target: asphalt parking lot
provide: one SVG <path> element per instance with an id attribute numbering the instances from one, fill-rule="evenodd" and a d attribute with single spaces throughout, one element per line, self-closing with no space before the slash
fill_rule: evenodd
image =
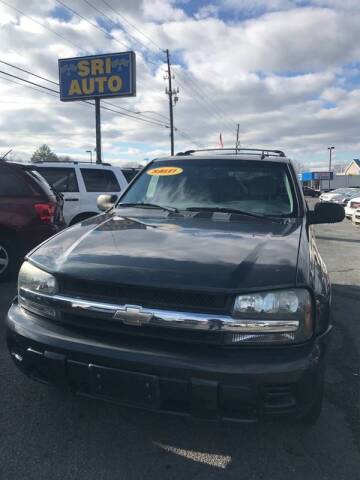
<path id="1" fill-rule="evenodd" d="M 146 413 L 85 399 L 32 382 L 17 371 L 9 357 L 5 343 L 4 315 L 15 292 L 15 282 L 0 284 L 0 480 L 43 479 L 109 480 L 126 479 L 199 479 L 223 478 L 243 480 L 252 479 L 320 479 L 353 480 L 360 479 L 360 245 L 360 229 L 345 221 L 340 224 L 317 227 L 318 246 L 330 272 L 333 285 L 333 316 L 334 330 L 328 360 L 325 401 L 321 418 L 315 426 L 307 427 L 270 423 L 223 426 Z"/>

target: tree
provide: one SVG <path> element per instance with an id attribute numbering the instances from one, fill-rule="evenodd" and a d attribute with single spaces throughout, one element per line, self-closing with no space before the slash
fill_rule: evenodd
<path id="1" fill-rule="evenodd" d="M 50 148 L 47 144 L 43 144 L 34 152 L 31 158 L 32 163 L 33 162 L 46 161 L 57 161 L 59 160 L 57 156 Z"/>

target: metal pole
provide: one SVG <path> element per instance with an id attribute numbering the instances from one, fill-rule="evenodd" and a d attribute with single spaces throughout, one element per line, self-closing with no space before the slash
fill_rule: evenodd
<path id="1" fill-rule="evenodd" d="M 96 155 L 97 153 L 96 163 L 102 163 L 101 144 L 101 128 L 100 107 L 100 98 L 95 98 L 95 113 L 96 133 Z"/>
<path id="2" fill-rule="evenodd" d="M 237 153 L 237 152 L 239 144 L 239 122 L 237 125 L 237 129 L 236 144 L 235 149 L 236 151 L 236 155 Z"/>
<path id="3" fill-rule="evenodd" d="M 331 146 L 333 147 L 328 147 L 329 153 L 329 175 L 328 188 L 330 191 L 331 185 L 331 174 L 332 158 L 332 151 L 335 147 Z"/>
<path id="4" fill-rule="evenodd" d="M 173 107 L 172 94 L 173 96 L 172 87 L 172 80 L 171 73 L 170 58 L 169 51 L 167 48 L 166 52 L 167 58 L 168 83 L 169 87 L 168 86 L 169 104 L 170 124 L 170 128 L 171 150 L 171 156 L 174 156 L 174 133 L 173 112 Z"/>

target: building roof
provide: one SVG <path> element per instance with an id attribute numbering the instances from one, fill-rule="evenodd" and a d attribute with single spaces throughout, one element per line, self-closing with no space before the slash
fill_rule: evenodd
<path id="1" fill-rule="evenodd" d="M 346 167 L 344 172 L 346 175 L 346 173 L 353 164 L 355 164 L 360 171 L 360 159 L 353 159 Z"/>

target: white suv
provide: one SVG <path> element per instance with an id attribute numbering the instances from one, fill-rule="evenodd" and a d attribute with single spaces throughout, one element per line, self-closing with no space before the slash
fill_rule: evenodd
<path id="1" fill-rule="evenodd" d="M 64 204 L 63 213 L 65 221 L 68 225 L 72 225 L 76 223 L 99 213 L 97 205 L 97 197 L 103 193 L 118 195 L 128 184 L 120 168 L 112 166 L 109 164 L 96 164 L 81 162 L 39 162 L 34 164 L 34 169 L 38 170 L 57 191 L 62 193 L 64 197 Z"/>
<path id="2" fill-rule="evenodd" d="M 347 218 L 351 219 L 355 211 L 360 208 L 360 196 L 353 198 L 350 199 L 345 208 L 345 214 Z"/>

